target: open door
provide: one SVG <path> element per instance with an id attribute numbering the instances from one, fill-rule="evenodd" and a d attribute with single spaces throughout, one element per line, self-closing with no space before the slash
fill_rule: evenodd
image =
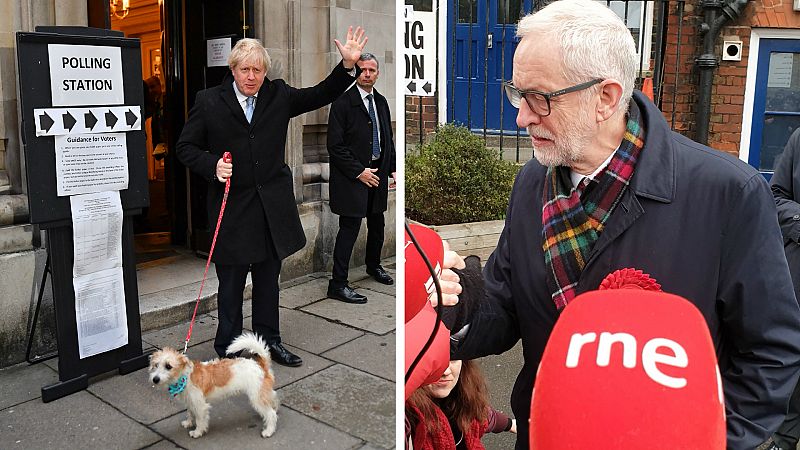
<path id="1" fill-rule="evenodd" d="M 174 104 L 175 113 L 180 119 L 180 129 L 188 116 L 198 91 L 218 85 L 229 70 L 226 66 L 207 66 L 207 42 L 211 40 L 230 37 L 232 46 L 242 37 L 253 37 L 253 0 L 246 0 L 239 2 L 221 2 L 213 0 L 202 0 L 189 3 L 192 6 L 184 6 L 186 2 L 169 2 L 170 14 L 180 14 L 185 17 L 183 33 L 175 35 L 170 45 L 174 48 L 181 48 L 185 51 L 183 67 L 177 66 L 181 59 L 173 58 L 173 63 L 182 70 L 176 70 L 172 89 L 187 92 L 182 105 Z M 207 181 L 196 175 L 191 174 L 176 161 L 179 167 L 176 172 L 183 172 L 182 180 L 188 191 L 184 189 L 183 206 L 189 205 L 188 215 L 189 243 L 194 250 L 203 255 L 207 255 L 210 245 L 209 237 L 215 224 L 208 225 L 206 206 Z M 185 39 L 184 45 L 179 46 L 180 39 Z M 181 190 L 176 185 L 176 193 Z"/>

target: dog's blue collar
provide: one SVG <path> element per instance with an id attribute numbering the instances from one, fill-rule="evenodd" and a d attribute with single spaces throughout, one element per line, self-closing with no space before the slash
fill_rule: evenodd
<path id="1" fill-rule="evenodd" d="M 185 390 L 187 382 L 187 378 L 184 374 L 176 382 L 169 385 L 168 388 L 169 394 L 174 397 L 181 393 Z"/>

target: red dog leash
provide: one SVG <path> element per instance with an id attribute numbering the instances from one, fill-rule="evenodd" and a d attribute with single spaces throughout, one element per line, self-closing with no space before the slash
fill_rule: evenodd
<path id="1" fill-rule="evenodd" d="M 188 348 L 188 344 L 190 340 L 201 296 L 213 253 L 226 204 L 230 187 L 230 176 L 226 181 L 224 193 L 216 226 L 203 277 L 190 324 L 188 332 L 185 339 L 185 343 L 183 353 L 185 354 Z M 232 158 L 230 152 L 224 152 L 222 158 L 224 163 L 232 163 Z"/>

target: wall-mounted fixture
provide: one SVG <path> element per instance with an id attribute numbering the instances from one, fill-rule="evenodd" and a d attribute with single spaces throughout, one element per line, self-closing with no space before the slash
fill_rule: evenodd
<path id="1" fill-rule="evenodd" d="M 125 18 L 129 14 L 130 8 L 130 0 L 110 0 L 110 11 L 113 16 L 120 20 Z"/>
<path id="2" fill-rule="evenodd" d="M 742 47 L 742 41 L 724 41 L 722 49 L 722 60 L 731 61 L 741 61 Z"/>

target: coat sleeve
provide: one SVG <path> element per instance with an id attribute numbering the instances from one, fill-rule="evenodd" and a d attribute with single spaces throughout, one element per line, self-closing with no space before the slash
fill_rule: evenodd
<path id="1" fill-rule="evenodd" d="M 294 117 L 304 113 L 318 109 L 333 102 L 353 84 L 362 70 L 356 65 L 356 73 L 355 78 L 349 74 L 347 69 L 344 68 L 342 60 L 340 62 L 325 79 L 313 87 L 301 88 L 289 87 L 289 97 L 290 117 Z"/>
<path id="2" fill-rule="evenodd" d="M 330 109 L 328 125 L 327 140 L 327 146 L 330 158 L 330 162 L 350 180 L 354 180 L 363 172 L 365 168 L 357 158 L 350 146 L 345 140 L 345 130 L 347 129 L 349 102 L 344 98 L 339 101 L 334 102 Z"/>
<path id="3" fill-rule="evenodd" d="M 205 123 L 203 112 L 205 99 L 204 90 L 197 93 L 195 102 L 189 113 L 189 116 L 184 126 L 176 146 L 176 155 L 179 161 L 192 171 L 210 182 L 215 179 L 216 166 L 219 156 L 208 153 L 207 127 Z"/>
<path id="4" fill-rule="evenodd" d="M 800 244 L 800 204 L 797 200 L 800 193 L 794 193 L 794 180 L 796 176 L 800 178 L 800 167 L 797 163 L 800 150 L 800 128 L 792 134 L 776 167 L 771 182 L 771 188 L 775 201 L 782 234 L 785 240 Z"/>
<path id="5" fill-rule="evenodd" d="M 500 411 L 490 407 L 488 407 L 488 413 L 486 426 L 485 433 L 491 432 L 492 433 L 499 433 L 504 432 L 509 425 L 510 417 Z"/>
<path id="6" fill-rule="evenodd" d="M 495 250 L 489 258 L 483 271 L 484 280 L 485 298 L 472 318 L 468 320 L 469 326 L 466 336 L 457 344 L 451 346 L 451 359 L 472 359 L 492 354 L 500 354 L 512 348 L 520 338 L 519 328 L 514 300 L 512 296 L 511 281 L 510 238 L 513 232 L 511 224 L 516 193 L 526 175 L 527 166 L 516 178 L 509 203 L 504 227 Z"/>
<path id="7" fill-rule="evenodd" d="M 717 303 L 717 308 L 721 323 L 720 366 L 725 395 L 729 449 L 752 449 L 768 439 L 777 429 L 784 419 L 789 398 L 797 382 L 800 365 L 800 309 L 795 297 L 784 253 L 773 200 L 766 181 L 756 172 L 741 189 L 732 204 L 725 222 L 729 225 L 724 232 Z"/>

